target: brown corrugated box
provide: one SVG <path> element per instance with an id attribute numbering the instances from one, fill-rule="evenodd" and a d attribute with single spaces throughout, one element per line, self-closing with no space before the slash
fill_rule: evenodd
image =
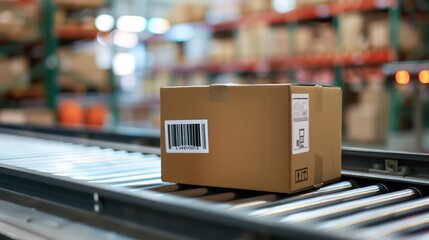
<path id="1" fill-rule="evenodd" d="M 211 186 L 289 193 L 313 187 L 340 178 L 341 160 L 341 89 L 336 87 L 307 86 L 283 84 L 275 85 L 222 85 L 183 87 L 171 87 L 161 88 L 161 139 L 162 181 Z"/>

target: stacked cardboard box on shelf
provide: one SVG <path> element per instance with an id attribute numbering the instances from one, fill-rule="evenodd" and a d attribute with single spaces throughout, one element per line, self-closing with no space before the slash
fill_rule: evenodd
<path id="1" fill-rule="evenodd" d="M 169 23 L 175 24 L 189 22 L 197 22 L 204 21 L 205 19 L 205 15 L 208 8 L 206 4 L 200 3 L 178 3 L 173 6 L 167 19 L 171 22 Z"/>
<path id="2" fill-rule="evenodd" d="M 267 12 L 271 10 L 271 1 L 269 0 L 253 0 L 251 1 L 242 1 L 241 8 L 242 13 L 243 15 L 247 15 L 251 14 Z"/>
<path id="3" fill-rule="evenodd" d="M 95 53 L 92 51 L 75 51 L 72 49 L 64 47 L 58 51 L 58 56 L 60 61 L 59 76 L 58 75 L 59 86 L 64 89 L 74 90 L 81 91 L 85 91 L 87 87 L 91 87 L 102 91 L 106 91 L 109 87 L 108 79 L 108 75 L 107 71 L 99 68 L 96 62 Z"/>
<path id="4" fill-rule="evenodd" d="M 59 6 L 71 8 L 96 8 L 104 6 L 106 1 L 102 0 L 90 0 L 92 1 L 84 0 L 54 0 L 54 3 Z"/>
<path id="5" fill-rule="evenodd" d="M 297 54 L 303 54 L 326 53 L 334 53 L 336 50 L 336 32 L 333 26 L 326 24 L 320 23 L 318 24 L 302 24 L 297 27 L 295 41 L 295 50 Z"/>
<path id="6" fill-rule="evenodd" d="M 20 125 L 24 124 L 42 126 L 51 126 L 55 125 L 55 120 L 54 115 L 50 109 L 44 108 L 29 108 L 25 109 L 0 109 L 0 123 L 9 124 L 20 124 Z"/>
<path id="7" fill-rule="evenodd" d="M 260 24 L 256 24 L 250 27 L 243 26 L 239 28 L 235 39 L 236 53 L 236 59 L 245 59 L 264 58 L 268 58 L 286 56 L 289 52 L 289 38 L 287 29 L 283 27 L 272 27 L 266 24 L 261 22 Z"/>
<path id="8" fill-rule="evenodd" d="M 5 86 L 9 83 L 20 83 L 22 84 L 27 82 L 28 78 L 28 64 L 27 60 L 23 57 L 15 57 L 11 58 L 0 58 L 0 85 Z"/>
<path id="9" fill-rule="evenodd" d="M 83 29 L 96 30 L 94 22 L 95 18 L 95 16 L 90 12 L 83 10 L 76 10 L 77 13 L 72 15 L 67 14 L 67 13 L 69 9 L 64 7 L 63 7 L 56 9 L 55 15 L 55 19 L 56 27 L 59 28 L 67 26 L 81 27 L 77 29 Z M 79 15 L 78 13 L 79 11 L 80 13 Z"/>
<path id="10" fill-rule="evenodd" d="M 231 62 L 235 60 L 235 48 L 234 41 L 231 39 L 212 39 L 210 48 L 209 53 L 209 61 L 217 63 L 220 63 Z"/>
<path id="11" fill-rule="evenodd" d="M 297 7 L 301 7 L 312 6 L 316 5 L 325 4 L 337 1 L 339 0 L 298 0 L 300 1 L 296 1 L 297 5 Z"/>
<path id="12" fill-rule="evenodd" d="M 411 53 L 417 49 L 418 52 L 424 44 L 423 38 L 423 32 L 418 27 L 407 21 L 401 21 L 399 25 L 399 41 L 400 51 L 404 53 Z"/>
<path id="13" fill-rule="evenodd" d="M 351 14 L 346 14 L 339 16 L 340 23 L 340 27 L 339 31 L 341 42 L 341 47 L 342 51 L 346 52 L 359 51 L 363 50 L 367 48 L 366 42 L 364 38 L 364 16 L 360 13 L 349 13 Z"/>
<path id="14" fill-rule="evenodd" d="M 390 27 L 387 13 L 378 13 L 374 14 L 368 13 L 348 13 L 340 16 L 340 35 L 343 51 L 348 52 L 359 51 L 369 49 L 384 49 L 390 47 Z"/>
<path id="15" fill-rule="evenodd" d="M 0 1 L 0 38 L 15 41 L 28 41 L 37 39 L 39 37 L 40 19 L 40 4 L 36 1 L 30 4 L 14 4 L 9 1 Z"/>
<path id="16" fill-rule="evenodd" d="M 148 52 L 150 52 L 154 58 L 156 66 L 162 66 L 166 67 L 173 66 L 176 64 L 183 62 L 184 56 L 183 57 L 183 52 L 178 44 L 173 42 L 152 42 L 147 46 L 148 48 Z"/>
<path id="17" fill-rule="evenodd" d="M 390 99 L 388 91 L 385 88 L 382 81 L 378 80 L 374 80 L 369 83 L 368 86 L 359 93 L 358 103 L 350 106 L 346 111 L 346 127 L 347 140 L 352 143 L 369 144 L 382 144 L 386 141 L 386 136 L 389 126 L 389 113 Z"/>

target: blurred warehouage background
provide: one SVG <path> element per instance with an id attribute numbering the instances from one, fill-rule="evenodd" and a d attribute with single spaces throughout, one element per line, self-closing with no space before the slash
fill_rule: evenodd
<path id="1" fill-rule="evenodd" d="M 103 131 L 132 132 L 136 134 L 158 133 L 160 125 L 159 110 L 159 88 L 165 86 L 177 86 L 223 83 L 259 84 L 264 83 L 293 83 L 335 85 L 343 87 L 343 121 L 344 143 L 348 145 L 409 151 L 427 151 L 429 147 L 429 106 L 428 102 L 429 64 L 429 0 L 255 0 L 251 1 L 237 0 L 174 1 L 170 0 L 73 0 L 0 0 L 0 123 L 59 128 L 73 128 Z"/>

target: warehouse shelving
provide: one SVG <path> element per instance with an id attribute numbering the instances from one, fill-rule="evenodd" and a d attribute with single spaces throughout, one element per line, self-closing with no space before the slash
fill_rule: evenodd
<path id="1" fill-rule="evenodd" d="M 236 21 L 214 25 L 210 26 L 216 31 L 228 30 L 237 28 L 238 26 L 263 22 L 270 24 L 283 23 L 320 18 L 324 18 L 354 11 L 362 11 L 378 9 L 385 9 L 394 6 L 395 2 L 394 0 L 359 0 L 357 1 L 345 1 L 338 3 L 330 3 L 318 5 L 299 8 L 291 12 L 282 14 L 283 13 L 268 12 L 268 13 L 249 15 L 251 16 L 245 16 Z"/>
<path id="2" fill-rule="evenodd" d="M 398 33 L 392 30 L 392 47 L 388 49 L 382 49 L 366 50 L 350 52 L 343 52 L 337 48 L 336 52 L 320 54 L 293 54 L 279 58 L 262 58 L 239 60 L 219 63 L 215 62 L 206 62 L 194 64 L 181 63 L 173 66 L 154 66 L 154 73 L 167 71 L 173 74 L 189 74 L 203 71 L 211 73 L 255 72 L 259 72 L 261 66 L 270 70 L 283 70 L 293 68 L 297 66 L 307 68 L 315 67 L 356 66 L 367 64 L 382 64 L 396 60 L 397 56 L 397 37 Z M 237 20 L 218 24 L 211 24 L 203 22 L 180 23 L 171 27 L 173 28 L 186 25 L 195 30 L 207 29 L 213 33 L 221 31 L 234 31 L 243 26 L 248 27 L 257 24 L 264 23 L 269 25 L 276 24 L 287 24 L 293 32 L 296 28 L 296 23 L 301 21 L 321 18 L 334 17 L 334 23 L 337 22 L 336 16 L 346 13 L 376 10 L 387 10 L 391 11 L 391 21 L 397 21 L 396 0 L 360 0 L 358 1 L 342 1 L 301 7 L 287 13 L 270 12 L 247 15 L 241 17 Z M 160 41 L 174 41 L 174 39 L 169 39 L 168 33 L 163 35 L 154 35 L 144 40 L 148 43 Z"/>
<path id="3" fill-rule="evenodd" d="M 13 0 L 2 3 L 6 6 L 17 6 L 15 14 L 19 14 L 19 8 L 25 8 L 32 13 L 28 18 L 34 17 L 35 11 L 42 16 L 39 20 L 32 19 L 31 23 L 31 30 L 36 30 L 34 35 L 14 36 L 12 39 L 2 39 L 2 46 L 0 46 L 0 53 L 3 58 L 8 58 L 18 56 L 22 57 L 28 66 L 27 72 L 22 72 L 22 76 L 17 79 L 10 79 L 6 82 L 2 82 L 1 94 L 7 93 L 24 83 L 30 85 L 25 88 L 27 90 L 19 94 L 22 99 L 21 103 L 30 100 L 34 103 L 36 102 L 40 105 L 41 99 L 45 98 L 45 105 L 52 109 L 55 108 L 55 90 L 55 86 L 52 80 L 55 76 L 56 57 L 51 54 L 55 51 L 56 42 L 53 40 L 53 36 L 49 30 L 52 23 L 52 10 L 50 1 L 46 0 L 37 1 L 33 0 Z M 33 80 L 42 78 L 43 76 L 43 83 L 46 87 L 45 94 L 41 93 L 41 87 L 35 86 Z M 23 52 L 33 51 L 39 47 L 44 50 L 40 53 L 40 57 L 29 56 Z M 21 105 L 18 103 L 13 103 L 8 99 L 2 99 L 0 103 L 2 107 L 14 105 Z M 31 61 L 26 61 L 31 58 Z M 22 29 L 20 30 L 22 34 Z"/>
<path id="4" fill-rule="evenodd" d="M 259 13 L 243 16 L 236 20 L 217 24 L 210 24 L 206 22 L 200 22 L 180 23 L 171 27 L 173 28 L 186 25 L 194 29 L 209 29 L 214 32 L 219 31 L 228 31 L 235 30 L 242 26 L 251 26 L 256 24 L 265 23 L 270 25 L 275 24 L 287 23 L 336 16 L 347 13 L 353 12 L 386 9 L 393 8 L 396 4 L 396 0 L 349 0 L 347 1 L 335 2 L 298 8 L 288 13 L 281 13 L 273 12 Z M 167 35 L 154 35 L 145 40 L 148 42 L 152 41 L 169 40 Z"/>
<path id="5" fill-rule="evenodd" d="M 267 68 L 270 70 L 283 70 L 298 67 L 331 67 L 339 65 L 344 66 L 351 66 L 371 64 L 381 64 L 395 60 L 395 53 L 393 49 L 382 49 L 380 50 L 370 50 L 347 53 L 317 54 L 312 54 L 289 56 L 279 58 L 263 59 L 239 60 L 227 63 L 213 63 L 191 64 L 180 64 L 168 67 L 159 67 L 154 70 L 157 72 L 168 71 L 177 74 L 189 74 L 197 72 L 219 73 L 242 72 L 257 72 Z"/>
<path id="6" fill-rule="evenodd" d="M 258 83 L 315 83 L 342 86 L 344 91 L 343 103 L 345 115 L 347 108 L 358 101 L 359 85 L 362 92 L 374 81 L 381 81 L 385 89 L 390 89 L 392 109 L 398 108 L 396 99 L 397 95 L 395 88 L 384 80 L 382 68 L 384 64 L 406 60 L 408 52 L 404 52 L 400 46 L 400 36 L 399 29 L 403 20 L 411 20 L 417 17 L 405 13 L 402 1 L 396 0 L 339 0 L 310 5 L 300 5 L 294 10 L 287 13 L 278 13 L 273 10 L 265 11 L 243 15 L 235 20 L 217 24 L 213 24 L 203 21 L 177 21 L 171 26 L 171 30 L 165 34 L 149 36 L 144 42 L 150 47 L 154 47 L 154 53 L 158 53 L 156 47 L 162 47 L 166 44 L 176 51 L 169 59 L 161 58 L 160 62 L 147 68 L 148 76 L 148 88 L 158 87 L 163 84 L 179 85 L 192 84 L 206 84 L 227 82 Z M 268 34 L 278 29 L 286 29 L 288 54 L 253 53 L 249 55 L 242 55 L 238 46 L 241 42 L 238 38 L 241 32 L 255 29 L 262 25 L 264 29 L 263 33 Z M 222 46 L 224 40 L 232 42 L 233 53 L 221 53 L 219 61 L 218 55 L 212 56 L 210 51 L 202 60 L 184 57 L 185 47 L 191 47 L 192 40 L 176 37 L 176 27 L 178 33 L 180 29 L 191 29 L 195 32 L 202 31 L 209 33 L 210 37 L 217 47 Z M 324 24 L 334 29 L 336 42 L 334 47 L 322 52 L 312 51 L 300 52 L 296 50 L 296 32 L 302 26 L 309 26 L 317 29 L 318 24 Z M 351 50 L 349 46 L 344 47 L 342 36 L 345 25 L 343 16 L 352 16 L 355 12 L 364 19 L 362 34 L 366 41 L 366 46 Z M 387 39 L 387 43 L 382 46 L 373 44 L 370 40 L 369 26 L 375 28 L 375 22 L 380 21 L 389 28 L 381 38 Z M 398 111 L 389 111 L 393 122 L 390 126 L 390 132 L 397 131 L 397 116 L 392 116 Z M 155 90 L 150 90 L 147 102 L 160 97 Z M 418 19 L 427 21 L 426 13 L 417 12 Z M 205 51 L 211 47 L 206 46 L 200 50 Z M 319 83 L 317 79 L 319 72 L 321 79 Z M 426 28 L 426 42 L 429 35 Z M 262 36 L 259 41 L 266 41 Z M 357 75 L 349 74 L 357 71 Z M 377 38 L 371 35 L 371 40 Z M 347 127 L 343 129 L 347 132 Z"/>
<path id="7" fill-rule="evenodd" d="M 56 116 L 59 102 L 66 98 L 59 85 L 58 81 L 60 61 L 58 54 L 58 47 L 62 45 L 66 45 L 79 40 L 94 40 L 98 34 L 98 30 L 93 25 L 83 26 L 75 24 L 57 25 L 55 17 L 59 7 L 66 9 L 68 12 L 72 12 L 90 8 L 108 8 L 111 2 L 102 0 L 98 1 L 81 1 L 47 0 L 38 1 L 32 0 L 14 0 L 7 3 L 12 5 L 23 5 L 23 4 L 40 7 L 40 21 L 39 30 L 40 34 L 37 39 L 22 41 L 3 41 L 4 45 L 0 46 L 0 53 L 3 55 L 17 54 L 32 46 L 43 45 L 43 55 L 39 65 L 32 63 L 28 75 L 30 79 L 43 77 L 42 82 L 44 90 L 42 90 L 41 95 L 36 100 L 33 96 L 19 95 L 22 97 L 11 99 L 2 99 L 0 103 L 2 107 L 33 107 L 35 104 L 28 104 L 27 98 L 30 98 L 41 106 L 47 106 Z M 11 79 L 11 81 L 3 85 L 0 91 L 6 93 L 19 83 L 16 79 Z M 84 85 L 92 89 L 91 83 L 87 82 L 85 78 L 73 74 L 68 77 L 76 77 L 76 85 Z M 113 76 L 106 72 L 106 84 L 111 86 L 114 81 L 108 80 Z M 116 101 L 103 100 L 102 103 L 108 105 L 117 105 Z M 99 95 L 106 95 L 104 90 L 99 93 L 92 92 L 87 96 Z M 87 93 L 80 92 L 77 100 L 84 98 Z M 45 103 L 41 105 L 40 97 L 45 99 Z M 110 87 L 109 92 L 114 92 L 116 88 Z M 36 91 L 28 90 L 32 93 Z M 100 100 L 105 98 L 96 98 Z M 117 119 L 117 116 L 112 117 Z"/>

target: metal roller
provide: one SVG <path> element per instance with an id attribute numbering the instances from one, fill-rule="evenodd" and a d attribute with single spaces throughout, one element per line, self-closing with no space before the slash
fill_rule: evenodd
<path id="1" fill-rule="evenodd" d="M 409 240 L 425 240 L 429 239 L 429 232 L 427 231 L 426 231 L 422 233 L 413 234 L 410 236 L 402 236 L 398 234 L 400 236 L 393 235 L 390 237 L 394 239 Z"/>
<path id="2" fill-rule="evenodd" d="M 336 205 L 298 213 L 290 215 L 282 219 L 281 222 L 294 223 L 299 223 L 309 221 L 313 221 L 345 214 L 345 213 L 349 213 L 364 209 L 374 208 L 380 206 L 399 202 L 412 199 L 420 196 L 419 192 L 414 189 L 406 189 L 404 190 L 398 191 L 375 196 L 356 200 L 343 203 Z"/>
<path id="3" fill-rule="evenodd" d="M 153 179 L 146 180 L 131 182 L 123 183 L 111 185 L 108 186 L 117 187 L 125 187 L 132 188 L 148 186 L 154 185 L 158 185 L 163 183 L 161 179 L 160 178 L 157 178 Z"/>
<path id="4" fill-rule="evenodd" d="M 142 160 L 129 162 L 127 160 L 127 164 L 114 163 L 110 164 L 108 162 L 99 162 L 96 164 L 91 164 L 88 168 L 85 164 L 81 166 L 76 166 L 73 162 L 70 170 L 66 171 L 62 171 L 58 172 L 52 171 L 46 171 L 53 174 L 63 176 L 67 176 L 71 177 L 79 175 L 83 176 L 94 177 L 94 173 L 98 175 L 101 180 L 105 176 L 102 175 L 117 174 L 121 172 L 125 172 L 139 170 L 145 170 L 158 169 L 160 172 L 160 164 L 159 160 L 157 161 L 150 161 L 146 162 Z M 119 161 L 124 159 L 116 159 Z"/>
<path id="5" fill-rule="evenodd" d="M 429 209 L 429 197 L 425 197 L 427 198 L 422 198 L 393 205 L 372 210 L 365 211 L 332 220 L 323 222 L 323 223 L 315 228 L 328 231 L 342 230 L 341 229 L 353 227 L 355 228 L 363 225 L 368 224 L 374 223 L 386 220 L 392 218 L 404 216 L 408 215 Z"/>
<path id="6" fill-rule="evenodd" d="M 151 173 L 160 172 L 160 171 L 159 167 L 155 167 L 151 168 L 137 169 L 121 171 L 110 173 L 106 173 L 94 175 L 78 176 L 69 176 L 73 178 L 86 181 L 91 181 L 102 180 L 121 177 L 132 176 L 138 175 L 140 174 Z"/>
<path id="7" fill-rule="evenodd" d="M 253 211 L 248 214 L 251 216 L 269 216 L 283 214 L 291 214 L 296 212 L 325 206 L 333 204 L 337 204 L 343 202 L 371 196 L 388 192 L 385 186 L 378 184 L 377 185 L 373 185 L 356 189 L 315 197 L 310 198 L 292 202 L 273 207 L 265 208 Z"/>
<path id="8" fill-rule="evenodd" d="M 425 213 L 405 218 L 379 225 L 378 225 L 360 230 L 359 231 L 356 236 L 360 239 L 377 239 L 384 238 L 395 235 L 429 227 L 429 213 Z"/>
<path id="9" fill-rule="evenodd" d="M 97 157 L 103 159 L 113 156 L 112 152 L 89 151 L 91 152 L 88 152 L 76 155 L 69 155 L 60 157 L 58 156 L 43 157 L 27 158 L 22 160 L 18 159 L 8 160 L 1 160 L 3 163 L 16 165 L 17 166 L 32 168 L 36 168 L 47 171 L 51 171 L 55 169 L 54 167 L 48 164 L 62 163 L 65 162 L 84 162 L 85 160 L 88 165 L 91 161 L 96 161 Z"/>
<path id="10" fill-rule="evenodd" d="M 236 198 L 237 196 L 237 194 L 233 192 L 227 192 L 225 193 L 213 194 L 200 197 L 198 197 L 198 199 L 203 200 L 215 202 L 223 202 L 232 200 Z"/>
<path id="11" fill-rule="evenodd" d="M 291 196 L 284 199 L 273 202 L 264 203 L 261 207 L 258 203 L 256 209 L 263 208 L 265 208 L 272 207 L 284 204 L 303 199 L 330 194 L 347 190 L 354 188 L 357 186 L 355 182 L 351 181 L 341 181 L 343 182 L 333 183 L 315 190 L 312 190 L 306 193 L 302 193 L 298 195 Z"/>
<path id="12" fill-rule="evenodd" d="M 50 151 L 48 150 L 38 151 L 34 151 L 26 150 L 22 152 L 8 153 L 0 152 L 0 160 L 7 160 L 22 159 L 38 157 L 42 157 L 61 156 L 66 156 L 72 154 L 78 154 L 85 153 L 91 151 L 98 151 L 101 149 L 99 148 L 93 148 L 83 149 L 81 148 L 77 149 L 71 148 L 67 148 L 63 150 Z"/>
<path id="13" fill-rule="evenodd" d="M 303 199 L 312 197 L 325 195 L 331 193 L 342 191 L 356 187 L 356 183 L 349 181 L 342 181 L 344 182 L 334 183 L 309 192 L 293 196 L 280 200 L 276 201 L 279 197 L 278 195 L 272 194 L 265 195 L 236 200 L 229 202 L 229 203 L 234 205 L 229 209 L 234 210 L 238 209 L 255 208 L 264 208 L 281 205 L 287 203 Z"/>
<path id="14" fill-rule="evenodd" d="M 0 158 L 1 161 L 6 163 L 21 164 L 30 164 L 30 165 L 35 161 L 33 160 L 37 160 L 41 162 L 48 162 L 57 161 L 60 159 L 64 158 L 81 157 L 86 157 L 95 156 L 103 154 L 112 154 L 113 152 L 114 151 L 102 150 L 87 150 L 89 151 L 81 150 L 83 151 L 75 152 L 70 154 L 66 153 L 64 155 L 55 153 L 55 154 L 50 155 L 46 156 L 29 156 L 24 158 L 22 157 L 4 158 Z"/>
<path id="15" fill-rule="evenodd" d="M 138 158 L 132 157 L 113 155 L 106 155 L 98 154 L 100 155 L 86 156 L 72 156 L 65 158 L 54 160 L 50 162 L 51 166 L 45 167 L 39 167 L 34 163 L 40 163 L 39 161 L 32 163 L 37 166 L 28 166 L 28 168 L 33 169 L 40 171 L 52 173 L 58 175 L 70 175 L 74 171 L 78 171 L 79 173 L 86 172 L 109 170 L 111 171 L 125 169 L 130 169 L 138 167 L 145 167 L 144 164 L 157 164 L 157 168 L 160 164 L 159 157 L 155 158 L 146 158 L 142 157 Z M 68 166 L 68 170 L 59 170 L 56 165 L 60 165 L 64 164 Z M 128 164 L 122 164 L 125 159 Z"/>
<path id="16" fill-rule="evenodd" d="M 234 205 L 230 208 L 233 210 L 234 209 L 240 209 L 258 206 L 259 205 L 264 204 L 268 202 L 274 201 L 278 199 L 278 196 L 275 194 L 267 194 L 259 196 L 258 196 L 242 199 L 231 201 L 229 203 Z"/>
<path id="17" fill-rule="evenodd" d="M 149 190 L 164 193 L 172 192 L 177 191 L 180 189 L 180 185 L 179 185 L 175 183 L 169 183 L 165 182 L 161 184 L 160 185 L 147 187 L 139 188 L 132 189 L 131 191 L 134 191 Z"/>
<path id="18" fill-rule="evenodd" d="M 161 173 L 160 172 L 156 172 L 154 173 L 147 173 L 131 176 L 121 177 L 117 178 L 105 179 L 102 180 L 88 181 L 92 183 L 107 184 L 116 184 L 132 182 L 145 180 L 152 179 L 156 179 L 161 177 Z"/>
<path id="19" fill-rule="evenodd" d="M 184 190 L 171 193 L 171 194 L 176 195 L 188 197 L 199 197 L 205 195 L 209 193 L 209 190 L 206 188 L 196 188 L 194 189 Z"/>

